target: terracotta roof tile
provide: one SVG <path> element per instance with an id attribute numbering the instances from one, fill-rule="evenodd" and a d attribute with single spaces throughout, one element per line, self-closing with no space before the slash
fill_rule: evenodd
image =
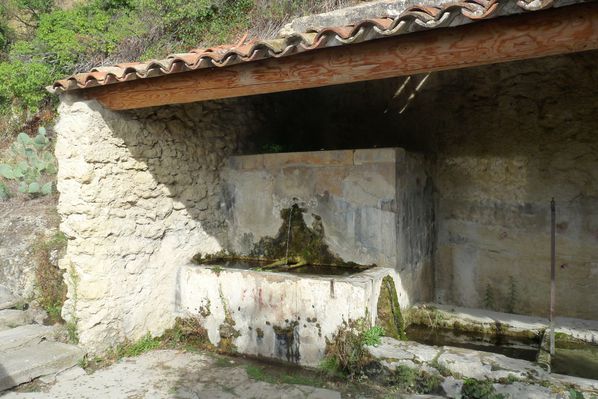
<path id="1" fill-rule="evenodd" d="M 283 57 L 320 48 L 344 45 L 428 29 L 460 25 L 503 15 L 539 10 L 554 6 L 558 0 L 460 0 L 440 6 L 421 5 L 410 7 L 396 17 L 387 17 L 365 20 L 353 25 L 336 27 L 328 27 L 312 32 L 308 32 L 271 40 L 251 41 L 245 44 L 218 46 L 206 49 L 194 49 L 186 53 L 172 54 L 164 59 L 145 62 L 137 62 L 121 63 L 113 66 L 97 67 L 86 73 L 79 73 L 55 82 L 50 90 L 58 93 L 66 91 L 102 86 L 134 80 L 190 71 L 205 68 L 222 67 L 274 57 Z M 561 2 L 568 4 L 579 0 L 566 0 Z"/>

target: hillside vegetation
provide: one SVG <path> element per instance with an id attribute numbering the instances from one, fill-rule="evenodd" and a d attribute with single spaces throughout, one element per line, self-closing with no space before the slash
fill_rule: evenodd
<path id="1" fill-rule="evenodd" d="M 356 2 L 356 0 L 68 0 L 0 0 L 0 148 L 20 130 L 35 132 L 40 124 L 49 124 L 53 116 L 55 97 L 48 94 L 44 87 L 49 85 L 56 79 L 97 66 L 120 62 L 164 57 L 168 53 L 183 52 L 195 47 L 236 42 L 247 33 L 249 37 L 272 37 L 279 28 L 293 16 L 326 11 Z"/>

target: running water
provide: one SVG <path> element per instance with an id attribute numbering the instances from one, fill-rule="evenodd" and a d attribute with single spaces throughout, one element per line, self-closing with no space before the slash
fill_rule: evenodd
<path id="1" fill-rule="evenodd" d="M 290 236 L 291 230 L 292 216 L 295 204 L 292 205 L 290 209 L 289 215 L 288 226 L 287 239 L 286 246 L 285 261 L 285 265 L 288 266 L 289 258 L 289 254 Z"/>

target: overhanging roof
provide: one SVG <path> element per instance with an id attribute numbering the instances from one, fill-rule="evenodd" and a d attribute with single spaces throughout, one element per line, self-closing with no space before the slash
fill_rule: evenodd
<path id="1" fill-rule="evenodd" d="M 121 64 L 110 67 L 99 67 L 54 83 L 53 90 L 57 92 L 84 90 L 87 97 L 97 99 L 111 109 L 125 109 L 274 92 L 388 77 L 587 50 L 598 49 L 598 3 L 571 5 L 572 1 L 470 0 L 436 6 L 413 6 L 396 17 L 366 20 L 352 26 L 330 27 L 281 39 L 258 41 L 236 46 L 224 46 L 208 49 L 198 49 L 182 54 L 174 54 L 162 60 Z M 547 11 L 539 11 L 558 6 L 564 7 Z"/>

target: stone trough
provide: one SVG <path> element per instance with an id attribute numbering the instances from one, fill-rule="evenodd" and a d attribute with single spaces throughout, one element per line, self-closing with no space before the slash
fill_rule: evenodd
<path id="1" fill-rule="evenodd" d="M 238 259 L 254 258 L 276 260 L 300 256 L 313 266 L 314 274 L 294 274 L 285 269 L 280 272 L 223 268 L 198 254 L 205 263 L 198 266 L 190 263 L 179 268 L 177 280 L 176 306 L 179 316 L 198 318 L 211 343 L 225 350 L 266 357 L 309 366 L 316 366 L 324 356 L 327 342 L 342 328 L 353 321 L 363 320 L 367 326 L 393 319 L 392 330 L 397 326 L 395 315 L 415 301 L 427 298 L 431 284 L 431 235 L 427 230 L 432 214 L 432 202 L 425 160 L 400 148 L 266 154 L 231 157 L 222 173 L 223 184 L 222 205 L 225 214 L 228 236 L 223 246 L 226 253 Z M 357 267 L 361 272 L 350 275 L 327 275 L 321 267 Z M 382 307 L 379 316 L 377 308 L 384 279 L 383 299 L 393 310 Z"/>
<path id="2" fill-rule="evenodd" d="M 177 308 L 181 317 L 196 317 L 206 330 L 210 342 L 223 349 L 251 355 L 266 357 L 308 366 L 317 366 L 323 358 L 327 343 L 347 322 L 363 319 L 373 325 L 377 316 L 377 304 L 383 279 L 389 275 L 397 282 L 398 276 L 393 269 L 377 267 L 349 276 L 319 276 L 232 269 L 222 269 L 217 266 L 189 264 L 179 269 L 178 279 Z"/>

